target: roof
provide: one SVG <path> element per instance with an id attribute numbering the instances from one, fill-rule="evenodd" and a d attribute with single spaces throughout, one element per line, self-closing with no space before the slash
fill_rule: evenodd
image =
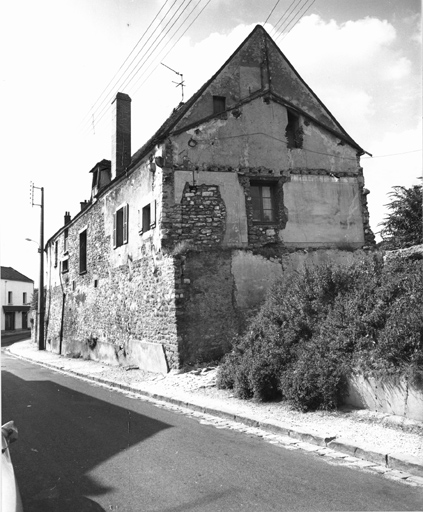
<path id="1" fill-rule="evenodd" d="M 34 281 L 19 272 L 11 267 L 5 267 L 1 266 L 1 279 L 3 280 L 14 281 L 19 281 L 23 282 L 34 283 Z"/>
<path id="2" fill-rule="evenodd" d="M 158 144 L 164 141 L 172 132 L 182 118 L 201 96 L 203 93 L 247 42 L 258 32 L 269 42 L 270 42 L 276 47 L 279 54 L 296 75 L 298 79 L 304 86 L 316 99 L 329 118 L 335 124 L 331 126 L 327 122 L 326 127 L 329 131 L 334 132 L 342 139 L 354 147 L 363 154 L 367 152 L 360 147 L 347 133 L 323 103 L 301 77 L 264 28 L 260 25 L 256 25 L 256 27 L 212 77 L 185 103 L 180 103 L 178 107 L 174 109 L 172 113 L 168 118 L 150 139 L 139 149 L 133 155 L 129 168 L 133 168 L 138 163 Z M 260 95 L 264 96 L 270 94 L 277 98 L 278 96 L 271 86 L 269 91 L 263 91 Z M 325 126 L 325 123 L 320 122 L 311 115 L 307 116 L 311 119 L 314 119 L 320 126 Z M 301 112 L 306 115 L 308 112 Z M 285 99 L 278 97 L 281 100 Z M 177 131 L 182 131 L 183 129 Z"/>

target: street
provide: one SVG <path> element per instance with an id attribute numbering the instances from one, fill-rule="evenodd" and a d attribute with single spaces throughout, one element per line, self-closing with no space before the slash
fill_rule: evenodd
<path id="1" fill-rule="evenodd" d="M 2 353 L 2 421 L 14 420 L 19 430 L 19 440 L 10 449 L 26 512 L 73 511 L 159 511 L 163 512 L 204 511 L 365 510 L 422 510 L 423 490 L 390 480 L 381 476 L 326 463 L 307 453 L 284 449 L 245 434 L 202 424 L 190 417 L 157 407 L 152 404 L 12 357 Z"/>
<path id="2" fill-rule="evenodd" d="M 11 334 L 3 335 L 2 336 L 1 343 L 1 347 L 6 347 L 12 345 L 13 343 L 27 339 L 30 339 L 31 335 L 31 331 L 29 330 L 25 330 L 23 331 L 18 331 Z"/>

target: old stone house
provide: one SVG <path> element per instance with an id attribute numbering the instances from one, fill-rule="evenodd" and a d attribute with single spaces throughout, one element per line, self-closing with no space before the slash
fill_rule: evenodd
<path id="1" fill-rule="evenodd" d="M 114 130 L 111 162 L 105 159 L 93 166 L 91 197 L 72 220 L 66 212 L 64 226 L 46 243 L 47 269 L 46 342 L 49 350 L 123 363 L 135 363 L 144 368 L 162 372 L 189 362 L 218 358 L 229 349 L 231 339 L 245 327 L 247 317 L 263 301 L 266 290 L 275 279 L 309 261 L 350 259 L 354 250 L 372 244 L 360 156 L 365 152 L 355 143 L 299 75 L 263 28 L 258 25 L 228 60 L 186 103 L 180 105 L 147 143 L 131 154 L 131 98 L 119 92 L 114 102 Z"/>

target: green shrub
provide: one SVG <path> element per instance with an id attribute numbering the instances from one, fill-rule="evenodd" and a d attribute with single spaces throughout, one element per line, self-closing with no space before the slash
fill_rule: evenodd
<path id="1" fill-rule="evenodd" d="M 367 256 L 347 266 L 330 265 L 310 266 L 275 283 L 259 313 L 252 319 L 244 336 L 234 340 L 232 353 L 226 357 L 218 371 L 218 387 L 233 388 L 236 397 L 268 400 L 279 396 L 289 401 L 296 407 L 303 410 L 336 407 L 345 395 L 345 378 L 353 369 L 379 376 L 389 374 L 404 375 L 412 379 L 423 381 L 423 260 L 412 261 L 396 260 L 385 265 L 379 257 Z"/>

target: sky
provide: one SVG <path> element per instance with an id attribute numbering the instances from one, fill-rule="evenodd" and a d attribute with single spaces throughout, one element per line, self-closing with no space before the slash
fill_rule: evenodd
<path id="1" fill-rule="evenodd" d="M 0 131 L 3 151 L 0 187 L 0 261 L 2 266 L 10 266 L 37 282 L 39 269 L 40 207 L 30 205 L 30 183 L 45 189 L 45 242 L 63 225 L 66 210 L 74 217 L 80 209 L 80 202 L 91 197 L 91 168 L 100 160 L 111 158 L 111 101 L 118 91 L 129 94 L 132 99 L 132 154 L 142 146 L 182 100 L 179 72 L 183 75 L 185 101 L 220 68 L 258 23 L 262 24 L 297 71 L 355 141 L 370 154 L 361 158 L 368 195 L 371 227 L 376 234 L 387 212 L 386 206 L 392 187 L 416 185 L 422 173 L 421 76 L 421 4 L 418 0 L 212 0 L 7 0 L 1 3 L 1 101 Z M 35 202 L 39 202 L 39 190 L 35 188 Z"/>

